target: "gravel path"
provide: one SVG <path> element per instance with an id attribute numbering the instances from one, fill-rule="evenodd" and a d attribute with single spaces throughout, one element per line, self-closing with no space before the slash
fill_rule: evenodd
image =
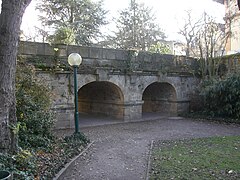
<path id="1" fill-rule="evenodd" d="M 168 119 L 131 123 L 118 124 L 83 128 L 81 129 L 94 143 L 87 153 L 76 160 L 63 174 L 58 180 L 76 180 L 80 179 L 87 180 L 137 180 L 146 179 L 147 163 L 150 144 L 151 140 L 164 140 L 190 138 L 216 136 L 240 135 L 240 126 L 236 125 L 219 124 L 212 122 L 199 121 L 187 119 L 168 118 Z"/>

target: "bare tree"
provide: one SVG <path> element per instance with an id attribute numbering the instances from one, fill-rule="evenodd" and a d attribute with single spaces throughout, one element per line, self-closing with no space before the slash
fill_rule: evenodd
<path id="1" fill-rule="evenodd" d="M 16 124 L 17 119 L 16 118 L 16 109 L 15 86 L 15 80 L 16 62 L 18 43 L 19 39 L 20 27 L 22 21 L 22 17 L 27 6 L 30 4 L 31 0 L 2 0 L 0 19 L 0 103 L 0 152 L 5 152 L 10 150 L 12 151 L 16 150 L 16 139 L 8 126 Z"/>
<path id="2" fill-rule="evenodd" d="M 28 33 L 25 33 L 25 32 L 21 30 L 20 39 L 22 41 L 30 41 L 37 42 L 35 41 L 44 42 L 42 43 L 46 42 L 46 40 L 49 35 L 48 31 L 45 30 L 45 27 L 41 28 L 40 28 L 36 26 L 34 26 L 34 30 Z"/>
<path id="3" fill-rule="evenodd" d="M 203 23 L 201 27 L 197 33 L 197 36 L 195 40 L 196 42 L 197 48 L 199 52 L 200 61 L 201 69 L 203 76 L 207 75 L 211 77 L 215 75 L 217 75 L 218 70 L 217 72 L 219 66 L 221 62 L 221 58 L 215 58 L 218 57 L 222 57 L 224 52 L 228 37 L 229 37 L 230 33 L 225 30 L 225 26 L 226 25 L 215 22 L 214 18 L 213 18 L 205 13 L 204 12 L 203 19 Z"/>
<path id="4" fill-rule="evenodd" d="M 197 32 L 199 28 L 201 25 L 202 18 L 198 19 L 199 20 L 194 20 L 192 17 L 192 12 L 191 10 L 187 10 L 186 13 L 186 17 L 184 21 L 185 21 L 183 26 L 179 31 L 178 33 L 183 36 L 184 36 L 186 43 L 186 49 L 185 47 L 186 56 L 189 57 L 190 55 L 192 44 L 193 44 L 196 37 Z"/>
<path id="5" fill-rule="evenodd" d="M 183 27 L 179 33 L 185 37 L 186 43 L 186 56 L 192 55 L 193 56 L 199 58 L 200 65 L 201 71 L 203 77 L 207 76 L 211 77 L 217 75 L 219 66 L 221 62 L 221 58 L 224 54 L 227 41 L 231 34 L 231 32 L 229 28 L 226 27 L 229 25 L 225 24 L 217 23 L 213 17 L 204 12 L 202 16 L 197 21 L 193 21 L 191 11 L 187 11 L 187 19 Z"/>

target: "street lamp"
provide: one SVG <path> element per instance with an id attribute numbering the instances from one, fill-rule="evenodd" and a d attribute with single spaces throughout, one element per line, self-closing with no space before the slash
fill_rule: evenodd
<path id="1" fill-rule="evenodd" d="M 82 57 L 77 53 L 71 53 L 68 57 L 68 61 L 69 65 L 73 67 L 74 69 L 74 87 L 75 103 L 75 118 L 74 116 L 75 120 L 75 133 L 79 133 L 79 125 L 78 120 L 79 122 L 78 109 L 78 94 L 77 87 L 78 89 L 77 84 L 77 69 L 79 65 L 80 65 L 82 61 Z"/>

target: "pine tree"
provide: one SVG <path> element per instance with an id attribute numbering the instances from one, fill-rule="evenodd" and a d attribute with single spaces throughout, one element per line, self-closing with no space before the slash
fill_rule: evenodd
<path id="1" fill-rule="evenodd" d="M 107 43 L 110 47 L 126 49 L 132 49 L 130 48 L 147 51 L 153 45 L 157 44 L 158 41 L 162 40 L 166 37 L 164 33 L 156 22 L 156 17 L 152 12 L 151 8 L 147 7 L 143 4 L 140 4 L 132 0 L 129 7 L 121 11 L 120 10 L 119 18 L 115 19 L 116 23 L 116 30 L 113 34 L 115 35 L 107 37 Z"/>
<path id="2" fill-rule="evenodd" d="M 55 31 L 54 35 L 49 38 L 54 42 L 68 42 L 72 40 L 66 40 L 67 35 L 63 33 L 73 32 L 73 34 L 75 41 L 71 44 L 85 45 L 89 45 L 101 35 L 100 30 L 99 30 L 101 26 L 106 24 L 105 18 L 106 12 L 102 7 L 103 1 L 94 2 L 90 0 L 42 0 L 37 9 L 44 14 L 40 18 L 43 25 L 53 29 Z M 72 35 L 68 36 L 72 39 Z M 59 33 L 64 35 L 59 36 Z M 62 36 L 65 39 L 61 39 Z"/>

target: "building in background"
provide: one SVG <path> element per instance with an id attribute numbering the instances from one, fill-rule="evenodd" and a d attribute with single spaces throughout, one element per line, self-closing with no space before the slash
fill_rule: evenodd
<path id="1" fill-rule="evenodd" d="M 158 42 L 160 42 L 160 43 L 165 45 L 170 49 L 170 53 L 169 54 L 175 55 L 182 56 L 186 55 L 185 48 L 186 44 L 185 44 L 182 42 L 178 41 L 174 41 L 170 40 L 171 41 L 163 40 L 162 40 Z"/>
<path id="2" fill-rule="evenodd" d="M 215 1 L 224 5 L 225 5 L 225 15 L 226 31 L 231 32 L 231 36 L 228 38 L 226 46 L 226 54 L 231 54 L 240 53 L 240 6 L 240 0 L 213 0 Z"/>
<path id="3" fill-rule="evenodd" d="M 180 42 L 172 41 L 172 47 L 171 45 L 172 53 L 173 55 L 184 56 L 186 55 L 185 47 L 186 45 L 184 43 Z"/>

